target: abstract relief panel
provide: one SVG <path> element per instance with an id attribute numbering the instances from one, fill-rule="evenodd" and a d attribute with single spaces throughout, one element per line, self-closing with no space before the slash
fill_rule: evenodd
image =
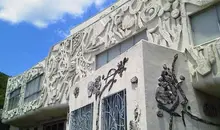
<path id="1" fill-rule="evenodd" d="M 5 95 L 5 102 L 3 111 L 2 115 L 2 119 L 10 119 L 14 117 L 14 116 L 18 116 L 23 114 L 34 109 L 39 108 L 38 102 L 39 104 L 39 98 L 37 98 L 34 100 L 30 102 L 26 103 L 24 101 L 26 84 L 30 81 L 39 76 L 43 74 L 44 72 L 45 65 L 45 61 L 42 61 L 33 67 L 29 70 L 20 75 L 15 77 L 9 78 L 7 86 L 7 90 Z M 8 110 L 9 104 L 9 95 L 15 90 L 17 89 L 20 88 L 20 99 L 22 100 L 19 100 L 17 107 L 11 110 Z"/>

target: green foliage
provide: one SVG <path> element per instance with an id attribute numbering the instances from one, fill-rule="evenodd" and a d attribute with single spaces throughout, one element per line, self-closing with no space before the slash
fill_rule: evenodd
<path id="1" fill-rule="evenodd" d="M 7 81 L 9 76 L 5 74 L 0 72 L 0 109 L 3 108 L 5 95 L 7 85 Z"/>

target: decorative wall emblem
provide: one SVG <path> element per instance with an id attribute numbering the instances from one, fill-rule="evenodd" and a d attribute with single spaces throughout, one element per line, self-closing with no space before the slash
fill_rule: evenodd
<path id="1" fill-rule="evenodd" d="M 77 98 L 79 94 L 79 90 L 80 92 L 79 87 L 76 87 L 74 90 L 74 94 L 75 98 Z"/>
<path id="2" fill-rule="evenodd" d="M 132 85 L 133 84 L 137 84 L 138 83 L 138 79 L 135 75 L 131 80 Z"/>
<path id="3" fill-rule="evenodd" d="M 175 64 L 178 57 L 178 55 L 175 55 L 174 58 L 171 69 L 169 68 L 165 65 L 163 66 L 163 70 L 158 80 L 159 82 L 155 98 L 158 104 L 159 111 L 157 112 L 157 116 L 159 117 L 163 117 L 163 112 L 161 111 L 164 111 L 170 114 L 170 117 L 169 130 L 172 130 L 173 122 L 173 117 L 182 117 L 182 119 L 184 126 L 186 126 L 185 121 L 185 117 L 184 119 L 185 114 L 189 116 L 189 117 L 193 119 L 201 122 L 204 123 L 217 126 L 220 126 L 220 124 L 213 123 L 200 118 L 190 113 L 190 106 L 186 105 L 188 104 L 188 100 L 182 88 L 181 89 L 182 84 L 185 79 L 185 77 L 184 76 L 180 76 L 180 81 L 177 80 L 175 72 Z M 183 100 L 181 103 L 182 109 L 182 113 L 180 114 L 176 112 L 176 110 L 180 105 L 180 96 L 182 96 Z"/>
<path id="4" fill-rule="evenodd" d="M 94 95 L 98 95 L 100 91 L 101 87 L 101 76 L 98 76 L 95 80 L 95 82 L 91 81 L 90 83 L 89 81 L 88 88 L 88 96 L 89 98 L 92 97 L 93 93 Z"/>
<path id="5" fill-rule="evenodd" d="M 138 105 L 137 105 L 134 111 L 134 120 L 130 121 L 130 125 L 129 123 L 130 127 L 130 130 L 141 130 L 139 125 L 141 113 L 141 111 Z"/>
<path id="6" fill-rule="evenodd" d="M 96 98 L 98 108 L 97 113 L 96 126 L 96 130 L 99 130 L 99 119 L 100 111 L 101 97 L 104 91 L 108 88 L 108 91 L 110 91 L 113 86 L 113 84 L 117 82 L 116 76 L 122 77 L 123 76 L 123 72 L 127 70 L 126 69 L 125 65 L 128 61 L 128 58 L 124 58 L 123 60 L 118 63 L 117 68 L 117 69 L 114 68 L 110 69 L 106 76 L 104 75 L 103 74 L 102 79 L 101 76 L 99 76 L 96 78 L 95 82 L 90 82 L 88 85 L 88 96 L 91 97 L 93 95 L 95 95 L 95 100 Z M 101 80 L 104 82 L 104 86 L 102 88 Z"/>

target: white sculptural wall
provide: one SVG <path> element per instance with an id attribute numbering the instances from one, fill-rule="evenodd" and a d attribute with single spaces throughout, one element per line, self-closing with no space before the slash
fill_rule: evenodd
<path id="1" fill-rule="evenodd" d="M 136 34 L 141 31 L 145 30 L 147 35 L 148 42 L 171 48 L 172 49 L 183 51 L 183 50 L 191 45 L 188 26 L 189 24 L 187 17 L 187 12 L 185 6 L 186 4 L 198 7 L 203 7 L 215 0 L 137 0 L 130 0 L 125 3 L 117 6 L 112 12 L 102 17 L 97 21 L 88 25 L 88 24 L 83 28 L 52 48 L 48 56 L 43 62 L 38 65 L 42 67 L 33 68 L 24 73 L 19 76 L 13 77 L 9 79 L 3 115 L 3 119 L 8 120 L 12 118 L 23 114 L 28 111 L 42 107 L 46 107 L 58 103 L 67 103 L 69 98 L 70 93 L 69 90 L 83 78 L 95 71 L 95 55 L 117 44 L 131 36 Z M 39 100 L 31 102 L 29 105 L 24 105 L 22 101 L 20 101 L 19 107 L 11 111 L 7 111 L 7 108 L 9 93 L 20 86 L 21 86 L 21 100 L 23 99 L 25 87 L 29 77 L 37 75 L 40 73 L 44 73 L 44 80 L 41 86 L 41 95 Z M 85 26 L 83 24 L 79 26 Z M 37 72 L 31 72 L 37 70 Z"/>

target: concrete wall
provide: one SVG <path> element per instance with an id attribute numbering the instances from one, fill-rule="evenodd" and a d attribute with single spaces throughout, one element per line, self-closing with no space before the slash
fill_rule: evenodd
<path id="1" fill-rule="evenodd" d="M 143 52 L 142 46 L 144 46 L 140 43 L 131 48 L 127 51 L 114 59 L 107 64 L 98 69 L 96 72 L 91 75 L 88 76 L 81 81 L 77 83 L 76 87 L 79 87 L 79 95 L 76 99 L 74 95 L 73 95 L 75 87 L 71 88 L 70 93 L 70 102 L 69 100 L 70 112 L 71 112 L 88 104 L 92 103 L 94 104 L 93 117 L 93 129 L 95 130 L 96 128 L 95 124 L 97 116 L 97 102 L 94 95 L 90 98 L 88 98 L 88 92 L 87 94 L 88 89 L 87 87 L 89 82 L 91 81 L 95 81 L 95 78 L 99 76 L 100 75 L 107 75 L 108 71 L 113 68 L 117 68 L 117 64 L 126 57 L 129 58 L 129 59 L 126 65 L 125 65 L 127 69 L 123 74 L 122 78 L 121 79 L 118 75 L 116 76 L 117 82 L 113 84 L 112 90 L 108 92 L 108 89 L 104 92 L 101 98 L 102 99 L 108 96 L 118 92 L 122 90 L 126 89 L 126 99 L 127 105 L 126 103 L 127 111 L 127 129 L 129 129 L 129 122 L 134 119 L 134 110 L 138 104 L 141 111 L 140 124 L 140 128 L 142 129 L 146 129 L 147 124 L 146 123 L 145 95 L 144 88 L 143 62 Z M 138 82 L 137 86 L 133 86 L 130 81 L 134 76 L 137 76 L 138 80 Z M 101 119 L 100 117 L 100 122 L 98 123 L 101 123 Z M 102 88 L 104 84 L 105 83 L 103 83 Z"/>
<path id="2" fill-rule="evenodd" d="M 163 62 L 170 62 L 176 50 L 183 52 L 187 48 L 196 49 L 192 41 L 189 17 L 190 15 L 215 3 L 218 0 L 163 0 L 121 0 L 111 7 L 75 28 L 71 31 L 72 35 L 58 44 L 52 47 L 50 52 L 47 58 L 29 70 L 18 76 L 10 78 L 8 84 L 3 114 L 3 118 L 6 122 L 21 116 L 28 115 L 29 112 L 35 112 L 41 108 L 52 108 L 56 105 L 69 104 L 70 112 L 85 105 L 94 101 L 94 97 L 90 98 L 85 98 L 88 82 L 94 81 L 97 76 L 105 74 L 121 60 L 126 56 L 129 58 L 127 70 L 122 78 L 118 78 L 118 82 L 114 84 L 113 89 L 109 93 L 105 92 L 102 97 L 112 94 L 126 88 L 127 94 L 133 96 L 127 96 L 128 106 L 127 105 L 128 112 L 133 112 L 136 106 L 135 104 L 140 104 L 141 114 L 141 119 L 140 126 L 145 129 L 146 123 L 144 114 L 149 119 L 155 119 L 152 111 L 146 112 L 145 106 L 155 109 L 154 94 L 157 82 Z M 95 68 L 96 55 L 110 48 L 141 31 L 146 31 L 148 42 L 155 44 L 154 46 L 145 42 L 136 45 L 125 53 L 116 58 L 109 63 L 97 70 Z M 197 97 L 199 102 L 206 102 L 195 93 L 190 82 L 194 82 L 192 72 L 197 71 L 196 65 L 187 61 L 181 52 L 180 54 L 181 63 L 178 69 L 186 78 L 187 93 L 191 101 L 190 103 L 194 102 L 199 105 L 192 105 L 193 111 L 195 106 L 195 114 L 202 116 L 198 109 L 201 105 L 195 101 Z M 41 87 L 41 96 L 36 100 L 27 104 L 23 102 L 24 95 L 27 81 L 44 72 L 44 78 Z M 19 87 L 21 87 L 21 97 L 18 108 L 8 111 L 7 108 L 10 93 Z M 213 79 L 212 74 L 220 74 L 220 63 L 218 50 L 213 51 L 216 61 L 210 68 L 211 79 Z M 130 79 L 137 75 L 139 81 L 137 89 L 130 86 Z M 76 87 L 80 87 L 80 94 L 76 100 L 72 92 Z M 132 114 L 128 114 L 127 123 L 134 118 Z M 154 127 L 157 123 L 153 125 L 149 122 L 148 128 Z M 194 67 L 187 68 L 187 64 Z M 206 87 L 211 84 L 204 83 Z M 143 92 L 144 88 L 146 88 L 146 93 Z M 205 60 L 210 59 L 205 56 Z M 209 86 L 208 88 L 203 90 L 209 90 Z M 147 46 L 142 48 L 142 45 Z M 194 79 L 199 79 L 198 76 Z M 168 47 L 166 49 L 162 46 Z"/>

